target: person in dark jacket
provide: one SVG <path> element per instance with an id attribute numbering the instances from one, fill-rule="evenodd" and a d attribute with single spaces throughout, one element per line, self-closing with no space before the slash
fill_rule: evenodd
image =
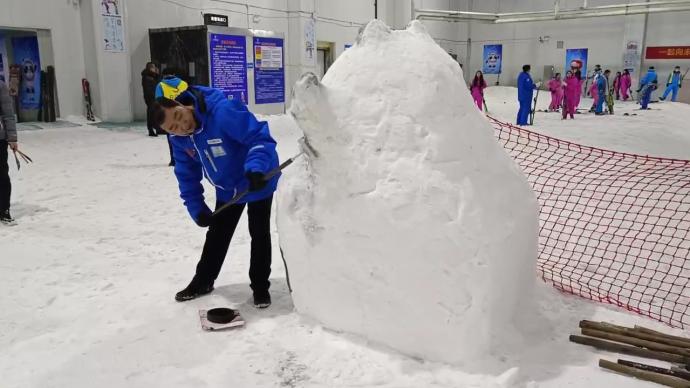
<path id="1" fill-rule="evenodd" d="M 187 301 L 212 292 L 234 232 L 245 207 L 248 207 L 248 223 L 251 240 L 251 249 L 249 274 L 255 307 L 264 308 L 270 306 L 269 282 L 271 255 L 270 217 L 273 194 L 277 186 L 279 175 L 267 178 L 266 174 L 278 166 L 276 142 L 272 137 L 267 123 L 256 119 L 242 102 L 227 99 L 220 90 L 201 86 L 189 86 L 185 81 L 172 77 L 165 77 L 158 87 L 161 95 L 151 107 L 155 125 L 170 134 L 176 165 L 174 171 L 179 184 L 180 194 L 191 217 L 199 227 L 208 227 L 205 244 L 193 278 L 189 285 L 175 296 L 176 301 Z M 236 203 L 214 217 L 204 200 L 202 177 L 206 178 L 216 189 L 216 209 L 232 200 L 240 191 L 249 190 Z"/>
<path id="2" fill-rule="evenodd" d="M 10 182 L 8 159 L 9 158 L 8 147 L 13 151 L 18 150 L 16 125 L 16 120 L 14 114 L 13 101 L 9 94 L 8 88 L 4 82 L 0 80 L 0 223 L 13 226 L 14 222 L 10 212 L 11 180 Z"/>
<path id="3" fill-rule="evenodd" d="M 147 109 L 147 127 L 149 136 L 157 136 L 152 123 L 150 114 L 148 113 L 151 105 L 155 101 L 154 93 L 160 79 L 159 71 L 155 64 L 151 62 L 147 62 L 145 69 L 141 71 L 143 95 Z"/>

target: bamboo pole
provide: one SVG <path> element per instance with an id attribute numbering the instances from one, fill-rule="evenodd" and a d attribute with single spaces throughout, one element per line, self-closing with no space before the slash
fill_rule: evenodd
<path id="1" fill-rule="evenodd" d="M 649 332 L 603 322 L 598 322 L 583 320 L 579 324 L 580 328 L 585 328 L 598 330 L 637 338 L 661 343 L 673 346 L 682 347 L 690 350 L 690 338 L 681 338 L 683 337 L 670 338 L 663 333 L 657 332 L 647 329 Z"/>
<path id="2" fill-rule="evenodd" d="M 637 346 L 653 350 L 676 354 L 687 357 L 690 357 L 690 349 L 672 346 L 651 341 L 626 336 L 592 329 L 582 329 L 582 334 L 587 336 L 599 338 Z"/>
<path id="3" fill-rule="evenodd" d="M 618 359 L 617 362 L 619 364 L 639 369 L 662 374 L 676 377 L 684 379 L 690 381 L 690 372 L 681 370 L 675 370 L 673 367 L 670 369 L 663 368 L 645 364 L 624 360 Z"/>
<path id="4" fill-rule="evenodd" d="M 600 358 L 599 363 L 599 367 L 606 369 L 642 380 L 652 382 L 666 386 L 676 388 L 690 388 L 690 381 L 689 381 L 675 377 L 638 369 L 609 361 Z"/>
<path id="5" fill-rule="evenodd" d="M 629 345 L 606 341 L 600 339 L 575 335 L 571 335 L 569 339 L 571 342 L 594 347 L 598 349 L 625 354 L 647 358 L 654 359 L 676 363 L 687 364 L 690 358 L 675 354 L 641 348 Z"/>
<path id="6" fill-rule="evenodd" d="M 661 337 L 673 340 L 682 342 L 686 344 L 685 346 L 690 347 L 690 338 L 672 335 L 646 328 L 641 326 L 635 325 L 634 330 L 638 332 Z"/>

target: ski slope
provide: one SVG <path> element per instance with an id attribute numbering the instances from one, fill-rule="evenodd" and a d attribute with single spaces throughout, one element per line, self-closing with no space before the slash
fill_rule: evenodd
<path id="1" fill-rule="evenodd" d="M 553 330 L 543 333 L 544 341 L 526 349 L 518 361 L 493 365 L 494 373 L 478 374 L 445 365 L 409 358 L 379 346 L 371 346 L 360 338 L 329 331 L 293 312 L 280 258 L 273 257 L 273 306 L 260 312 L 249 305 L 250 292 L 247 279 L 249 242 L 245 219 L 240 223 L 214 294 L 184 304 L 174 303 L 173 294 L 186 285 L 193 272 L 203 241 L 204 230 L 193 225 L 178 197 L 177 184 L 167 163 L 167 146 L 163 138 L 148 138 L 144 126 L 102 129 L 90 125 L 19 132 L 22 147 L 36 163 L 11 172 L 14 185 L 13 210 L 19 226 L 0 229 L 2 299 L 0 303 L 0 384 L 3 388 L 90 387 L 307 387 L 582 387 L 593 388 L 656 386 L 599 370 L 595 363 L 600 356 L 615 360 L 615 355 L 567 343 L 568 334 L 576 333 L 579 319 L 605 320 L 623 324 L 640 324 L 678 334 L 683 333 L 614 308 L 559 294 L 542 285 L 538 303 L 553 321 Z M 202 333 L 196 310 L 216 306 L 240 307 L 249 324 L 244 329 L 224 333 Z M 654 148 L 673 156 L 678 143 L 690 142 L 690 133 L 668 132 L 676 117 L 660 116 L 658 121 L 628 120 L 630 131 L 657 133 Z M 269 117 L 282 160 L 297 152 L 298 131 L 289 117 Z M 642 152 L 650 149 L 650 139 L 629 137 L 623 145 L 613 140 L 600 146 Z M 593 145 L 603 139 L 589 131 L 558 127 L 561 122 L 554 119 L 552 131 L 570 132 Z M 515 102 L 506 101 L 506 111 L 516 111 Z M 608 125 L 607 116 L 596 122 Z"/>

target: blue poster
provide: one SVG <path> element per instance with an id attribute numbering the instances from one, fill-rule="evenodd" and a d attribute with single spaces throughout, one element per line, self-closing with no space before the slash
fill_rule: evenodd
<path id="1" fill-rule="evenodd" d="M 276 38 L 254 37 L 254 48 L 255 68 L 254 72 L 255 102 L 257 104 L 285 103 L 285 77 L 283 57 L 283 39 Z"/>
<path id="2" fill-rule="evenodd" d="M 482 72 L 485 74 L 501 74 L 502 56 L 502 47 L 501 43 L 496 45 L 484 45 L 483 54 L 483 65 Z"/>
<path id="3" fill-rule="evenodd" d="M 247 105 L 248 86 L 247 88 L 246 53 L 246 40 L 245 36 L 239 36 L 219 34 L 210 34 L 209 40 L 210 60 L 211 86 L 222 91 L 228 99 L 240 100 Z"/>
<path id="4" fill-rule="evenodd" d="M 566 49 L 566 62 L 565 67 L 566 71 L 572 69 L 577 69 L 581 70 L 583 80 L 587 73 L 587 68 L 588 48 L 579 48 L 577 49 Z"/>
<path id="5" fill-rule="evenodd" d="M 40 109 L 40 82 L 41 70 L 39 58 L 38 42 L 36 37 L 18 37 L 12 39 L 13 55 L 17 64 L 21 65 L 21 81 L 19 97 L 19 108 L 23 110 L 36 109 Z"/>

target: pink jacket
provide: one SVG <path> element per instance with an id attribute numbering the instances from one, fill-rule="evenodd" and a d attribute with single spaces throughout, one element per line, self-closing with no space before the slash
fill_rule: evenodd
<path id="1" fill-rule="evenodd" d="M 620 86 L 621 90 L 625 90 L 626 91 L 630 88 L 631 84 L 631 78 L 629 74 L 623 74 L 620 79 Z"/>
<path id="2" fill-rule="evenodd" d="M 551 92 L 557 92 L 560 90 L 561 86 L 561 81 L 555 79 L 551 79 L 548 83 L 548 87 Z"/>
<path id="3" fill-rule="evenodd" d="M 578 79 L 574 77 L 569 77 L 571 78 L 566 78 L 565 82 L 564 91 L 565 100 L 568 105 L 575 105 L 579 99 L 581 83 Z"/>

